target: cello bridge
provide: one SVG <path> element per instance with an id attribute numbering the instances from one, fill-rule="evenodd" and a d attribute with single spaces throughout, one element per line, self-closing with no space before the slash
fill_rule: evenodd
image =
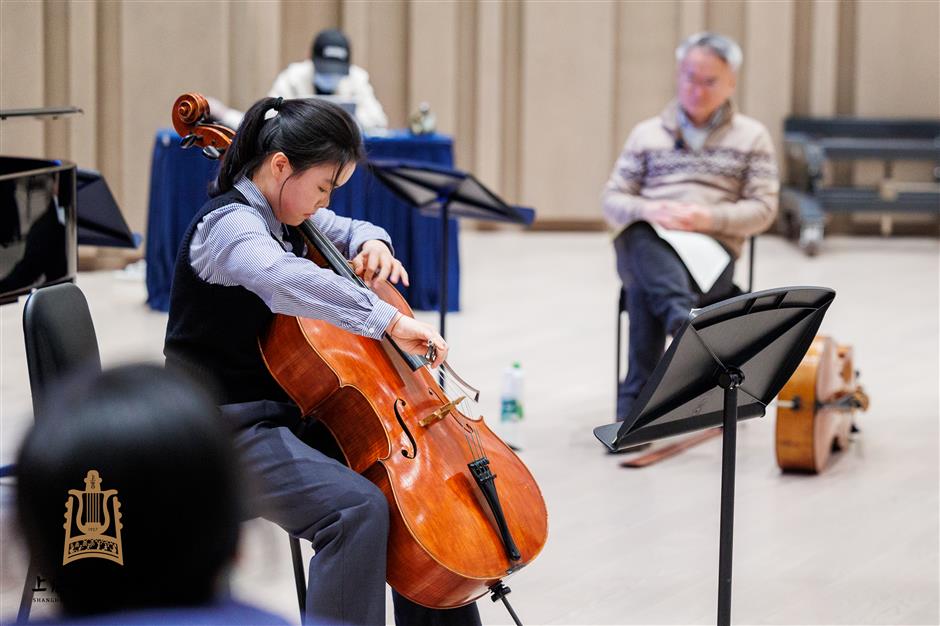
<path id="1" fill-rule="evenodd" d="M 452 410 L 463 401 L 465 400 L 465 395 L 458 398 L 443 405 L 434 411 L 429 415 L 421 419 L 419 423 L 422 427 L 426 427 L 444 418 Z"/>

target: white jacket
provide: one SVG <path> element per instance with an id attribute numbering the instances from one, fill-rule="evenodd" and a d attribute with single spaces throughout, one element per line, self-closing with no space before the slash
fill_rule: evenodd
<path id="1" fill-rule="evenodd" d="M 356 101 L 356 117 L 365 130 L 383 129 L 387 127 L 388 121 L 383 109 L 376 97 L 369 80 L 368 72 L 361 67 L 351 64 L 348 75 L 340 81 L 335 96 Z M 314 68 L 312 60 L 308 60 L 292 63 L 277 76 L 268 94 L 271 97 L 298 98 L 310 97 L 315 95 L 313 84 Z"/>

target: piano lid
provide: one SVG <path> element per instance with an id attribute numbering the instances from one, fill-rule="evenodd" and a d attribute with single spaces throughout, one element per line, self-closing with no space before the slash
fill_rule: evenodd
<path id="1" fill-rule="evenodd" d="M 15 109 L 0 109 L 0 120 L 6 120 L 7 118 L 26 117 L 33 117 L 37 118 L 48 117 L 57 118 L 64 115 L 83 114 L 83 110 L 80 107 L 69 106 L 65 107 L 48 107 Z"/>

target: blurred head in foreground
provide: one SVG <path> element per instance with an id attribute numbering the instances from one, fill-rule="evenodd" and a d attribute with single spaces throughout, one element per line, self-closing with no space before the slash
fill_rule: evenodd
<path id="1" fill-rule="evenodd" d="M 19 452 L 17 503 L 19 524 L 40 574 L 53 581 L 65 614 L 76 616 L 147 607 L 194 606 L 212 601 L 235 554 L 243 509 L 240 475 L 230 436 L 215 417 L 216 410 L 205 391 L 181 375 L 150 365 L 131 365 L 99 373 L 85 373 L 69 380 L 50 397 L 43 416 L 28 434 Z"/>

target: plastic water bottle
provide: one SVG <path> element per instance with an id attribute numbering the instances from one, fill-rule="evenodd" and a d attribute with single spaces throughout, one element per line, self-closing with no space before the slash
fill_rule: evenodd
<path id="1" fill-rule="evenodd" d="M 519 451 L 522 447 L 521 430 L 521 423 L 524 417 L 523 398 L 523 371 L 519 362 L 514 362 L 512 366 L 505 369 L 503 375 L 501 399 L 500 431 L 505 442 L 514 449 Z"/>

